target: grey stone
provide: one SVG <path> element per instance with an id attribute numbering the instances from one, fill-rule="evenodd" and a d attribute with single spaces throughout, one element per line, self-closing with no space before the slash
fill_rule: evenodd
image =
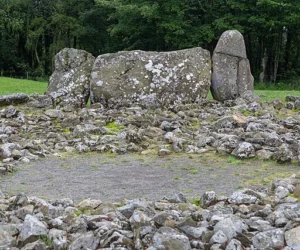
<path id="1" fill-rule="evenodd" d="M 247 189 L 245 190 L 237 191 L 232 194 L 229 198 L 229 202 L 235 204 L 255 204 L 259 202 L 260 201 L 260 197 L 259 197 L 253 193 L 254 194 L 249 193 Z"/>
<path id="2" fill-rule="evenodd" d="M 12 247 L 16 245 L 16 242 L 15 237 L 12 236 L 10 232 L 5 230 L 1 228 L 0 231 L 0 249 L 10 249 L 10 247 Z"/>
<path id="3" fill-rule="evenodd" d="M 133 213 L 129 220 L 132 228 L 137 229 L 143 226 L 147 226 L 150 225 L 151 217 L 148 217 L 150 216 L 145 213 L 147 212 L 139 211 L 137 208 Z"/>
<path id="4" fill-rule="evenodd" d="M 18 240 L 22 242 L 24 244 L 30 243 L 36 241 L 39 237 L 48 235 L 47 234 L 47 227 L 40 221 L 35 217 L 31 215 L 27 214 L 24 221 Z"/>
<path id="5" fill-rule="evenodd" d="M 185 203 L 187 202 L 187 198 L 185 197 L 183 193 L 177 193 L 179 194 L 174 194 L 173 197 L 169 198 L 168 197 L 164 197 L 161 199 L 169 201 L 171 203 Z"/>
<path id="6" fill-rule="evenodd" d="M 205 233 L 207 230 L 207 228 L 203 227 L 198 227 L 186 226 L 182 226 L 184 227 L 180 227 L 180 230 L 185 233 L 188 237 L 190 237 L 194 239 L 200 239 L 202 237 L 203 233 Z"/>
<path id="7" fill-rule="evenodd" d="M 49 81 L 49 85 L 46 94 L 52 96 L 55 106 L 62 107 L 68 105 L 72 106 L 76 108 L 84 107 L 86 105 L 89 95 L 89 80 L 91 71 L 95 58 L 89 53 L 85 51 L 69 48 L 65 48 L 56 55 L 54 60 L 55 64 L 55 70 L 51 76 Z"/>
<path id="8" fill-rule="evenodd" d="M 239 232 L 239 234 L 241 233 L 248 228 L 247 227 L 247 226 L 242 219 L 241 219 L 236 216 L 232 216 L 230 217 L 220 221 L 216 224 L 214 228 L 214 232 L 222 231 L 226 236 L 228 240 L 230 240 L 235 237 Z"/>
<path id="9" fill-rule="evenodd" d="M 285 239 L 287 246 L 288 246 L 296 250 L 300 249 L 300 228 L 299 226 L 285 232 Z"/>
<path id="10" fill-rule="evenodd" d="M 4 159 L 9 158 L 11 157 L 12 153 L 13 150 L 19 148 L 17 144 L 13 143 L 5 143 L 7 144 L 0 145 L 0 159 Z"/>
<path id="11" fill-rule="evenodd" d="M 32 205 L 29 205 L 25 206 L 21 208 L 16 211 L 15 210 L 15 215 L 20 219 L 24 220 L 27 214 L 31 214 L 31 215 L 33 214 L 34 206 Z"/>
<path id="12" fill-rule="evenodd" d="M 266 232 L 261 232 L 255 235 L 252 239 L 253 246 L 258 249 L 265 249 L 269 248 L 274 249 L 280 249 L 284 247 L 284 232 L 280 229 L 272 229 L 274 230 L 264 231 Z"/>
<path id="13" fill-rule="evenodd" d="M 285 101 L 290 102 L 288 101 L 294 102 L 298 100 L 300 100 L 300 97 L 298 96 L 287 95 L 285 98 Z"/>
<path id="14" fill-rule="evenodd" d="M 73 133 L 72 133 L 74 137 L 78 137 L 83 136 L 89 134 L 106 134 L 106 130 L 103 128 L 99 126 L 94 126 L 96 125 L 85 123 L 87 124 L 81 125 L 76 125 L 76 127 L 74 129 Z"/>
<path id="15" fill-rule="evenodd" d="M 297 125 L 299 125 L 299 121 L 291 117 L 287 117 L 289 118 L 283 120 L 282 122 L 285 127 L 290 129 L 297 128 Z"/>
<path id="16" fill-rule="evenodd" d="M 201 196 L 199 205 L 203 208 L 206 208 L 212 205 L 217 201 L 215 192 L 213 191 L 208 191 L 206 192 Z"/>
<path id="17" fill-rule="evenodd" d="M 294 103 L 294 107 L 295 109 L 299 109 L 300 107 L 300 100 L 296 100 Z"/>
<path id="18" fill-rule="evenodd" d="M 292 161 L 294 155 L 293 152 L 289 147 L 290 146 L 286 144 L 282 144 L 276 151 L 274 154 L 274 158 L 276 161 L 281 163 L 290 162 Z"/>
<path id="19" fill-rule="evenodd" d="M 231 154 L 239 158 L 243 159 L 247 158 L 251 158 L 255 157 L 255 150 L 252 144 L 247 142 L 242 142 L 233 150 Z"/>
<path id="20" fill-rule="evenodd" d="M 219 53 L 214 54 L 212 59 L 213 61 L 212 87 L 212 94 L 214 99 L 220 101 L 235 99 L 239 97 L 238 86 L 237 87 L 238 64 L 239 60 L 238 58 Z"/>
<path id="21" fill-rule="evenodd" d="M 281 100 L 277 99 L 278 100 L 274 100 L 272 103 L 274 108 L 278 110 L 281 110 L 284 106 L 284 104 Z"/>
<path id="22" fill-rule="evenodd" d="M 64 113 L 62 111 L 54 109 L 48 109 L 45 111 L 45 115 L 49 116 L 51 118 L 55 119 L 59 118 L 60 119 L 64 118 Z"/>
<path id="23" fill-rule="evenodd" d="M 290 194 L 290 192 L 287 188 L 280 186 L 278 186 L 275 190 L 275 197 L 279 200 L 284 198 Z"/>
<path id="24" fill-rule="evenodd" d="M 138 208 L 148 208 L 146 207 L 150 204 L 148 202 L 139 200 L 132 200 L 134 201 L 130 201 L 125 205 L 123 206 L 118 208 L 117 210 L 128 219 L 132 216 L 135 209 Z"/>
<path id="25" fill-rule="evenodd" d="M 282 141 L 279 137 L 277 133 L 275 131 L 270 133 L 265 133 L 263 134 L 266 138 L 265 144 L 272 147 L 276 147 L 276 148 L 282 145 Z"/>
<path id="26" fill-rule="evenodd" d="M 87 233 L 80 235 L 75 241 L 70 244 L 69 248 L 70 250 L 87 249 L 93 250 L 97 249 L 100 242 L 100 239 L 96 232 L 88 232 Z"/>
<path id="27" fill-rule="evenodd" d="M 15 94 L 0 96 L 0 106 L 13 105 L 25 103 L 29 100 L 29 98 L 26 94 L 22 93 L 15 93 Z"/>
<path id="28" fill-rule="evenodd" d="M 269 160 L 273 158 L 274 154 L 274 153 L 268 150 L 262 149 L 263 150 L 258 150 L 256 153 L 257 157 L 261 160 Z"/>
<path id="29" fill-rule="evenodd" d="M 48 248 L 46 244 L 42 241 L 41 240 L 37 240 L 37 241 L 30 243 L 26 244 L 25 246 L 20 249 L 22 250 L 47 250 Z"/>
<path id="30" fill-rule="evenodd" d="M 181 233 L 171 228 L 167 227 L 162 227 L 154 234 L 153 239 L 153 246 L 157 248 L 157 249 L 161 249 L 163 246 L 164 248 L 162 249 L 168 250 L 190 250 L 191 248 L 188 237 Z"/>
<path id="31" fill-rule="evenodd" d="M 135 105 L 147 107 L 167 107 L 174 104 L 183 103 L 191 103 L 197 100 L 206 98 L 209 90 L 211 73 L 210 71 L 211 61 L 209 52 L 200 48 L 193 48 L 184 50 L 169 52 L 148 52 L 140 51 L 120 52 L 113 54 L 107 54 L 99 56 L 96 60 L 91 75 L 91 104 L 99 102 L 107 107 L 131 106 Z"/>
<path id="32" fill-rule="evenodd" d="M 83 211 L 84 210 L 93 210 L 99 207 L 102 203 L 102 201 L 100 200 L 95 200 L 88 198 L 90 199 L 86 199 L 80 202 L 77 206 L 77 208 Z"/>
<path id="33" fill-rule="evenodd" d="M 231 129 L 235 128 L 237 125 L 236 121 L 235 120 L 232 116 L 226 116 L 224 117 L 223 117 L 218 120 L 212 124 L 212 126 L 213 130 L 218 131 L 220 129 L 226 128 Z"/>
<path id="34" fill-rule="evenodd" d="M 220 38 L 214 52 L 216 53 L 220 53 L 228 55 L 231 55 L 235 57 L 247 59 L 246 53 L 246 49 L 245 46 L 244 39 L 241 33 L 236 30 L 228 30 L 223 33 Z"/>
<path id="35" fill-rule="evenodd" d="M 217 152 L 220 153 L 230 154 L 238 145 L 240 141 L 240 138 L 238 136 L 234 135 L 226 135 L 219 141 L 216 142 L 220 144 L 221 145 L 217 146 Z"/>
<path id="36" fill-rule="evenodd" d="M 253 132 L 262 131 L 264 127 L 263 124 L 255 122 L 250 122 L 247 127 L 246 130 L 246 132 Z"/>
<path id="37" fill-rule="evenodd" d="M 298 203 L 284 203 L 282 204 L 281 204 L 276 207 L 276 211 L 272 214 L 275 214 L 275 219 L 284 217 L 289 220 L 297 219 L 300 218 L 300 204 Z"/>
<path id="38" fill-rule="evenodd" d="M 129 246 L 134 246 L 134 244 L 132 240 L 131 239 L 133 238 L 133 234 L 131 231 L 121 230 L 111 229 L 101 237 L 101 239 L 99 247 L 101 249 L 110 247 L 108 248 L 111 249 L 126 249 L 128 245 Z"/>
<path id="39" fill-rule="evenodd" d="M 252 217 L 246 222 L 250 229 L 260 231 L 260 232 L 267 231 L 273 229 L 274 229 L 270 224 L 268 221 L 263 220 L 259 217 Z"/>
<path id="40" fill-rule="evenodd" d="M 237 239 L 232 239 L 226 247 L 225 250 L 242 250 L 243 248 L 243 247 L 240 241 L 236 240 Z"/>
<path id="41" fill-rule="evenodd" d="M 253 92 L 253 85 L 254 79 L 251 74 L 249 61 L 247 59 L 246 54 L 246 50 L 244 40 L 242 34 L 236 30 L 230 30 L 224 32 L 221 36 L 215 49 L 213 55 L 212 59 L 213 63 L 212 84 L 211 88 L 214 99 L 221 101 L 229 100 L 238 98 L 241 94 L 249 90 Z"/>
<path id="42" fill-rule="evenodd" d="M 31 95 L 29 101 L 28 100 L 27 105 L 28 107 L 39 108 L 48 108 L 53 107 L 53 105 L 52 98 L 50 96 L 46 95 Z"/>
<path id="43" fill-rule="evenodd" d="M 240 82 L 240 85 L 239 85 L 242 89 L 243 92 L 240 93 L 240 98 L 244 100 L 248 103 L 256 103 L 260 102 L 260 97 L 252 91 L 254 90 L 249 86 L 248 85 L 248 89 L 249 90 L 245 89 L 245 86 L 248 82 L 248 84 L 252 81 L 248 78 L 248 81 L 244 83 L 245 85 L 243 86 Z M 245 77 L 248 77 L 250 76 L 246 74 Z M 246 69 L 249 70 L 250 70 L 250 68 Z"/>
<path id="44" fill-rule="evenodd" d="M 217 244 L 215 243 L 220 244 L 221 244 L 221 245 L 228 241 L 228 239 L 224 232 L 220 230 L 216 232 L 215 233 L 211 238 L 209 242 L 210 245 Z"/>
<path id="45" fill-rule="evenodd" d="M 287 102 L 286 104 L 286 108 L 291 110 L 295 108 L 295 106 L 293 102 Z"/>

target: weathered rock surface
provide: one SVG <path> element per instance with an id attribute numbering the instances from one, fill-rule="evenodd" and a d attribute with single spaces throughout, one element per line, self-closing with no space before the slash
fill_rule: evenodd
<path id="1" fill-rule="evenodd" d="M 244 40 L 242 34 L 236 30 L 229 30 L 222 34 L 214 51 L 212 59 L 213 64 L 212 83 L 211 88 L 214 99 L 221 101 L 229 100 L 238 98 L 243 93 L 249 90 L 253 90 L 253 85 L 254 79 L 251 74 L 250 65 L 246 55 L 246 50 Z"/>
<path id="2" fill-rule="evenodd" d="M 76 108 L 85 107 L 89 97 L 89 80 L 91 71 L 95 58 L 91 54 L 86 51 L 68 48 L 66 48 L 61 51 L 55 56 L 55 70 L 51 76 L 49 81 L 49 85 L 46 94 L 52 96 L 55 106 L 62 107 L 66 105 L 71 106 Z"/>
<path id="3" fill-rule="evenodd" d="M 15 94 L 0 96 L 0 106 L 9 105 L 15 105 L 25 103 L 29 100 L 29 98 L 26 94 L 22 93 L 17 93 Z"/>
<path id="4" fill-rule="evenodd" d="M 148 52 L 140 51 L 120 52 L 113 54 L 107 54 L 99 56 L 96 60 L 91 75 L 91 103 L 100 103 L 109 108 L 124 106 L 130 106 L 139 105 L 143 107 L 168 107 L 173 104 L 192 103 L 200 99 L 205 99 L 209 91 L 211 74 L 211 61 L 209 52 L 200 48 L 193 48 L 184 50 L 169 52 Z"/>

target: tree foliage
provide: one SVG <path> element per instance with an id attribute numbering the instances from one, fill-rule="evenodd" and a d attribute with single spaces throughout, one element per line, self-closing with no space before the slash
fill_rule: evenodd
<path id="1" fill-rule="evenodd" d="M 165 51 L 181 49 L 200 46 L 212 52 L 221 34 L 227 29 L 237 29 L 244 35 L 249 59 L 254 75 L 262 80 L 275 82 L 281 80 L 300 76 L 300 1 L 294 0 L 133 0 L 0 0 L 0 71 L 5 75 L 25 75 L 27 71 L 33 76 L 49 76 L 53 69 L 53 56 L 64 47 L 72 47 L 89 51 L 96 56 L 104 53 L 135 49 Z"/>

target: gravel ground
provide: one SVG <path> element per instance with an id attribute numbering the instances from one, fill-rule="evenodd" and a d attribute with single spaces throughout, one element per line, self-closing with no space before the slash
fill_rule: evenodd
<path id="1" fill-rule="evenodd" d="M 165 196 L 171 197 L 176 193 L 182 192 L 190 199 L 200 197 L 204 191 L 213 190 L 220 195 L 228 195 L 237 189 L 256 184 L 265 184 L 277 177 L 285 177 L 299 172 L 299 167 L 291 164 L 280 165 L 273 162 L 264 162 L 257 160 L 240 161 L 228 156 L 219 156 L 212 153 L 201 155 L 174 154 L 166 157 L 159 157 L 154 155 L 146 156 L 135 154 L 118 155 L 89 153 L 90 154 L 64 154 L 48 157 L 33 163 L 19 166 L 16 172 L 7 176 L 3 176 L 0 187 L 2 191 L 11 195 L 23 192 L 27 195 L 40 197 L 46 199 L 54 199 L 68 197 L 78 202 L 86 198 L 99 199 L 103 201 L 119 201 L 136 198 L 159 199 Z"/>

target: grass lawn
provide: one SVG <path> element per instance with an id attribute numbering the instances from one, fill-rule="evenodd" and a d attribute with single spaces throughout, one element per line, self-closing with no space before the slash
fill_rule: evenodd
<path id="1" fill-rule="evenodd" d="M 47 86 L 47 82 L 41 82 L 28 80 L 11 78 L 4 77 L 0 77 L 0 95 L 6 95 L 14 93 L 20 93 L 31 94 L 35 93 L 42 94 L 46 91 Z"/>
<path id="2" fill-rule="evenodd" d="M 260 96 L 262 100 L 267 101 L 271 101 L 276 99 L 280 99 L 284 101 L 286 96 L 289 95 L 300 96 L 300 91 L 288 90 L 290 91 L 280 90 L 255 90 L 255 93 Z"/>

